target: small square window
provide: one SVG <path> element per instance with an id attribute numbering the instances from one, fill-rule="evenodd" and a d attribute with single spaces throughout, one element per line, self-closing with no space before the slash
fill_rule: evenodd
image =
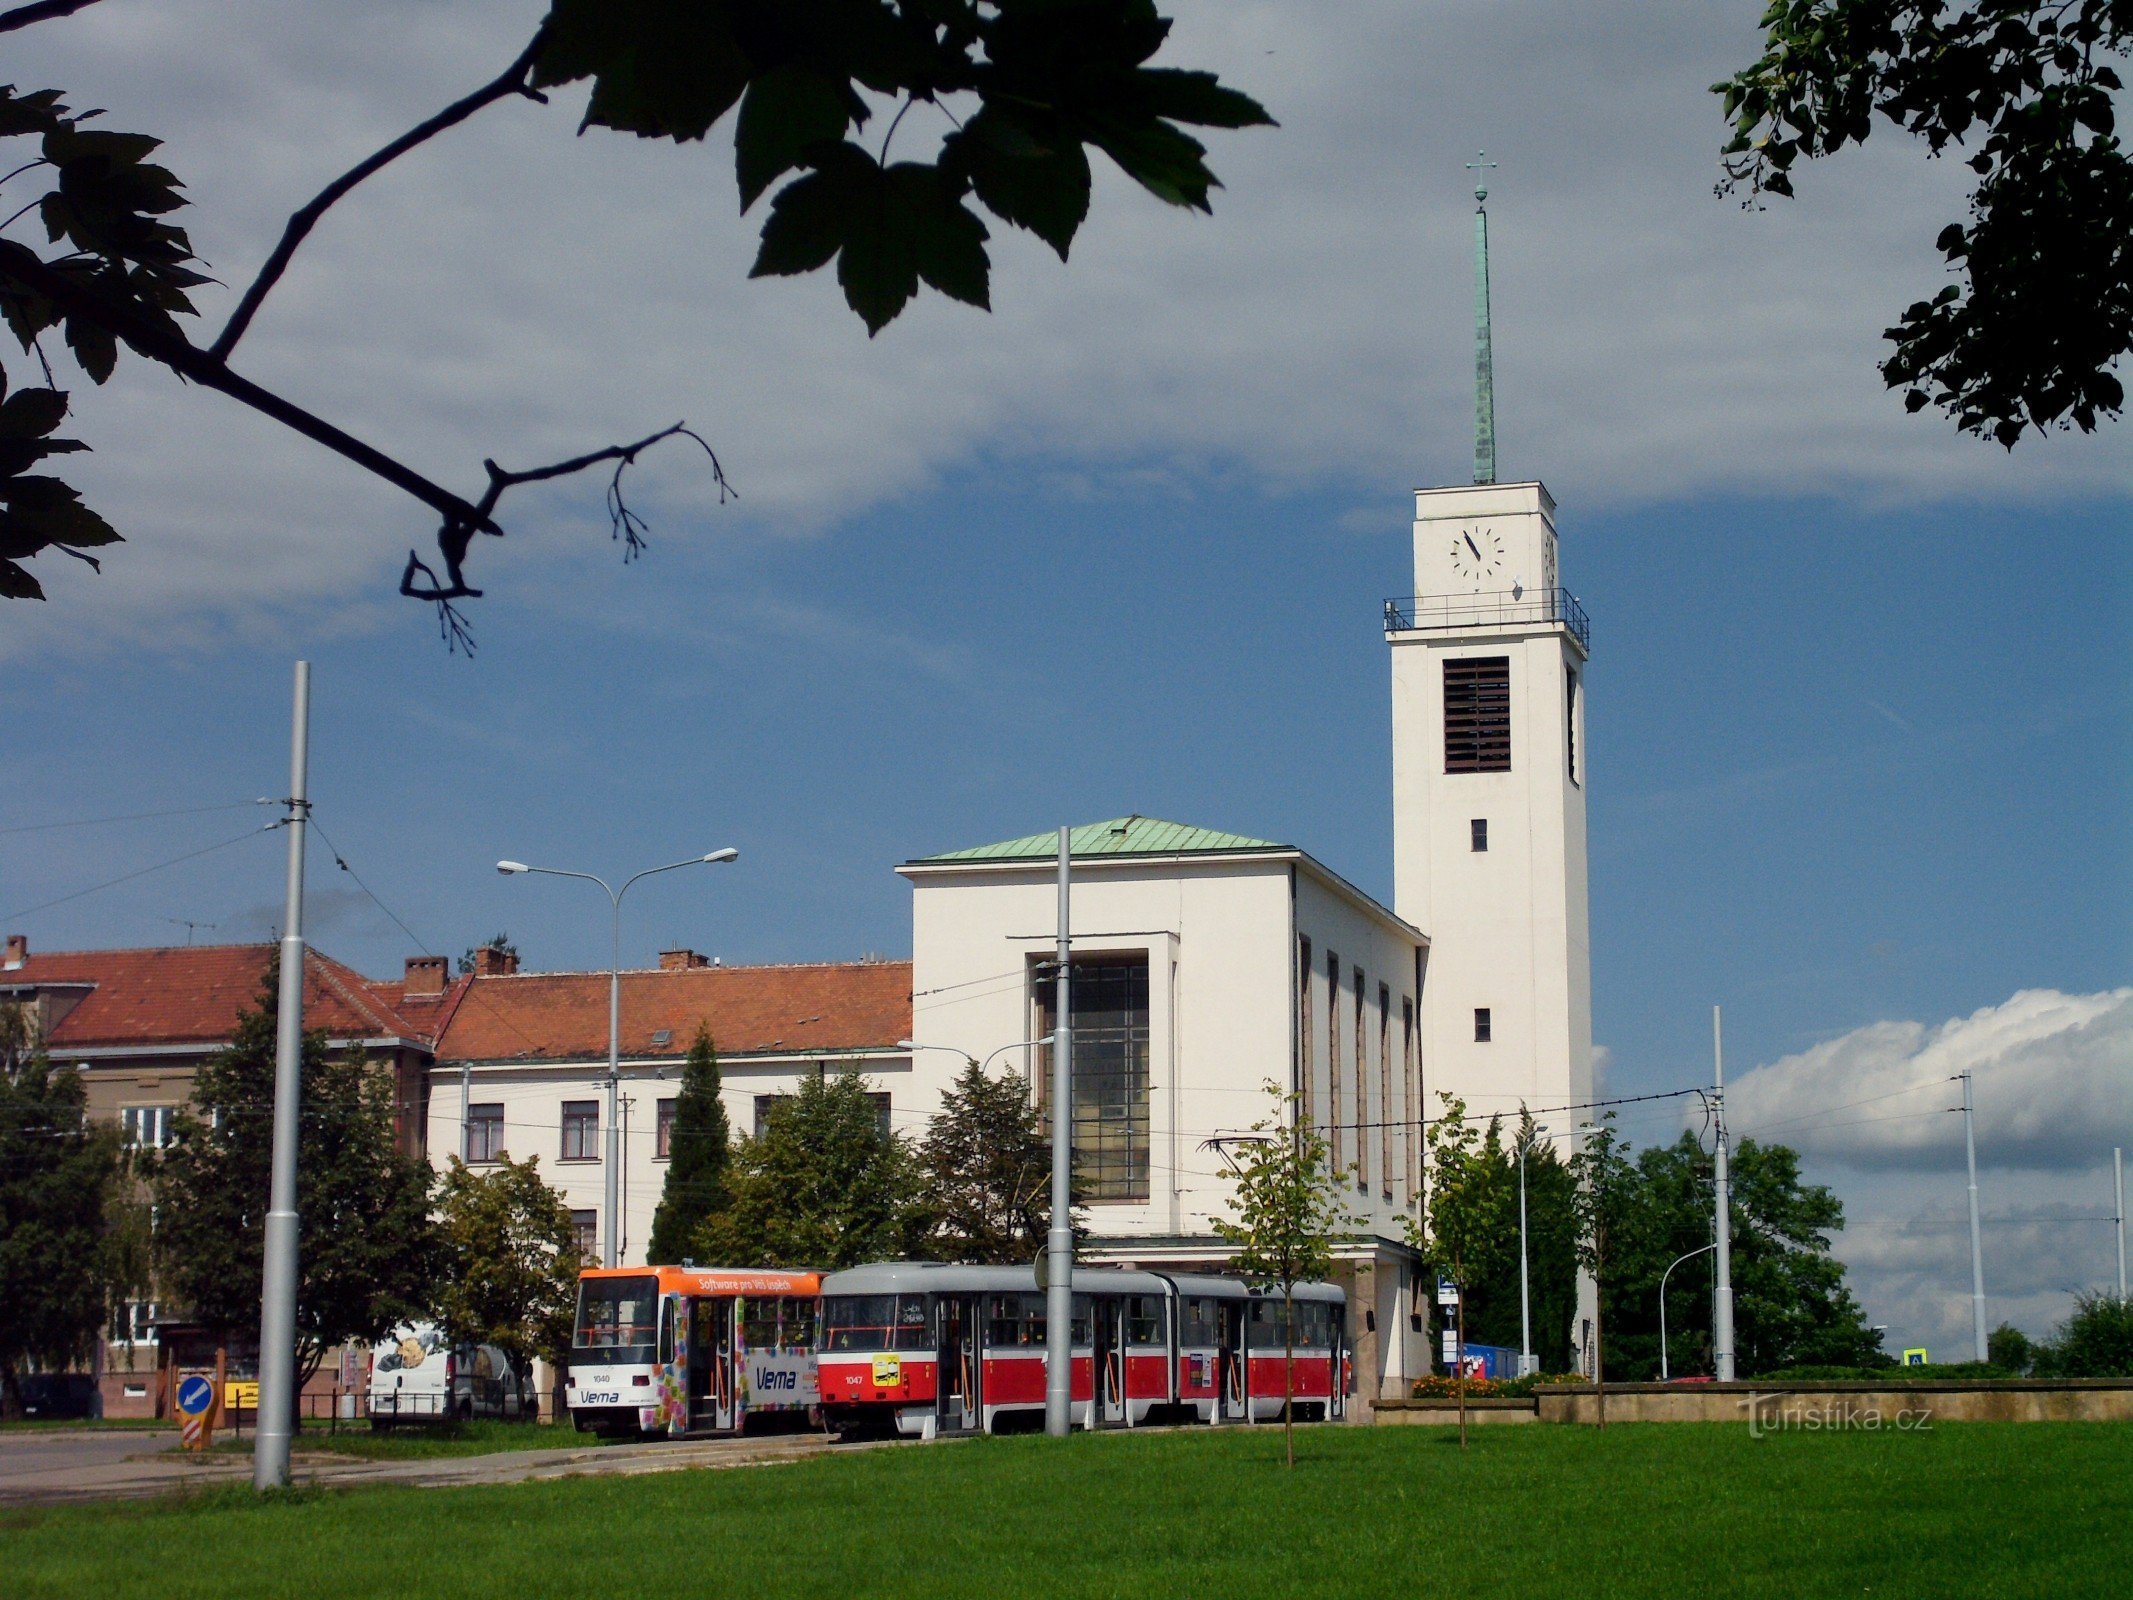
<path id="1" fill-rule="evenodd" d="M 1474 1037 L 1476 1042 L 1490 1042 L 1492 1034 L 1492 1021 L 1490 1008 L 1476 1008 L 1474 1012 Z"/>
<path id="2" fill-rule="evenodd" d="M 778 1102 L 787 1097 L 780 1094 L 756 1094 L 753 1100 L 753 1132 L 756 1137 L 762 1137 L 774 1108 Z"/>
<path id="3" fill-rule="evenodd" d="M 1488 852 L 1489 846 L 1488 820 L 1484 818 L 1471 819 L 1470 828 L 1471 850 L 1476 853 Z"/>
<path id="4" fill-rule="evenodd" d="M 576 1247 L 582 1260 L 588 1263 L 598 1261 L 597 1214 L 596 1210 L 571 1210 L 570 1216 Z"/>
<path id="5" fill-rule="evenodd" d="M 599 1107 L 596 1101 L 563 1102 L 562 1109 L 562 1142 L 560 1159 L 567 1161 L 590 1161 L 598 1159 Z"/>

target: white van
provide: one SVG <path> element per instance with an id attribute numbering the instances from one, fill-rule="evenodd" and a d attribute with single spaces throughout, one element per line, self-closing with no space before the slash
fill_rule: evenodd
<path id="1" fill-rule="evenodd" d="M 485 1419 L 530 1419 L 537 1414 L 537 1398 L 521 1384 L 508 1356 L 494 1345 L 464 1345 L 450 1349 L 441 1329 L 427 1322 L 398 1327 L 373 1349 L 366 1409 L 374 1428 L 387 1429 L 400 1422 L 423 1423 Z"/>

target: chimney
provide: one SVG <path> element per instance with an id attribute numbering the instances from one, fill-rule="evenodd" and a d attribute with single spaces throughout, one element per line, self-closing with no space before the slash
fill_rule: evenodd
<path id="1" fill-rule="evenodd" d="M 7 970 L 16 970 L 25 965 L 29 954 L 27 936 L 22 934 L 11 934 L 6 937 L 4 961 L 0 961 L 0 966 Z"/>
<path id="2" fill-rule="evenodd" d="M 403 993 L 409 999 L 441 996 L 447 986 L 449 966 L 447 958 L 440 956 L 408 957 L 405 963 Z"/>
<path id="3" fill-rule="evenodd" d="M 501 950 L 493 946 L 482 946 L 474 952 L 474 974 L 481 977 L 514 975 L 518 970 L 519 958 L 515 952 Z"/>
<path id="4" fill-rule="evenodd" d="M 687 970 L 707 967 L 713 964 L 708 958 L 690 949 L 682 948 L 661 951 L 659 959 L 660 970 L 665 971 Z"/>

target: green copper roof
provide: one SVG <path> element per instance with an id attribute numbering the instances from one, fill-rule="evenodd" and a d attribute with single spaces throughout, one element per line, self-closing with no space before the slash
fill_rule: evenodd
<path id="1" fill-rule="evenodd" d="M 1269 841 L 1135 815 L 1072 828 L 1070 847 L 1075 858 L 1264 851 L 1291 848 Z M 923 857 L 917 864 L 1056 859 L 1058 838 L 1056 830 L 1020 838 Z"/>

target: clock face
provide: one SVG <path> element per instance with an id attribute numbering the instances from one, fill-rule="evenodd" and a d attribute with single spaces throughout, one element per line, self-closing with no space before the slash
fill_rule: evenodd
<path id="1" fill-rule="evenodd" d="M 1504 555 L 1501 539 L 1495 531 L 1484 528 L 1461 529 L 1452 538 L 1450 548 L 1452 569 L 1458 577 L 1479 587 L 1487 580 L 1497 577 L 1502 570 Z"/>

